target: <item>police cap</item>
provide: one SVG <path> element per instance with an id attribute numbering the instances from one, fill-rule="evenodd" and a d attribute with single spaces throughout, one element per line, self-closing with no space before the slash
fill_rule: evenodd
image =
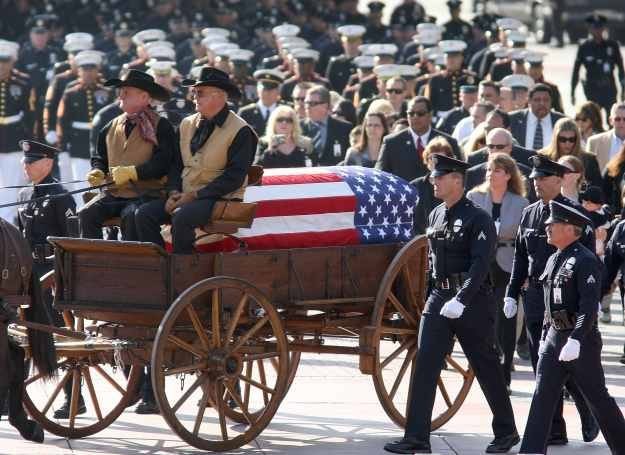
<path id="1" fill-rule="evenodd" d="M 553 200 L 549 201 L 550 209 L 550 216 L 544 223 L 548 225 L 554 223 L 562 223 L 569 224 L 583 228 L 589 225 L 592 226 L 592 223 L 590 219 L 578 210 L 572 207 L 563 204 Z"/>
<path id="2" fill-rule="evenodd" d="M 22 150 L 24 154 L 24 163 L 32 163 L 44 158 L 54 159 L 61 151 L 58 149 L 45 144 L 30 140 L 20 140 L 19 145 Z"/>
<path id="3" fill-rule="evenodd" d="M 372 1 L 367 4 L 368 9 L 371 13 L 375 12 L 379 12 L 383 10 L 385 6 L 384 2 L 378 1 Z"/>
<path id="4" fill-rule="evenodd" d="M 571 171 L 565 166 L 549 159 L 541 155 L 536 155 L 529 158 L 532 165 L 532 170 L 529 176 L 531 178 L 554 176 L 562 177 L 566 173 Z"/>
<path id="5" fill-rule="evenodd" d="M 599 204 L 603 204 L 605 201 L 603 192 L 601 188 L 597 186 L 588 186 L 585 190 L 580 193 L 580 201 L 588 201 L 592 203 Z"/>
<path id="6" fill-rule="evenodd" d="M 431 157 L 434 167 L 431 173 L 431 177 L 438 177 L 454 172 L 458 172 L 464 174 L 466 170 L 470 167 L 469 163 L 462 161 L 440 154 L 433 154 Z"/>
<path id="7" fill-rule="evenodd" d="M 599 14 L 595 12 L 595 13 L 589 15 L 585 18 L 585 22 L 590 26 L 595 28 L 599 28 L 604 27 L 607 23 L 607 17 L 601 14 Z"/>
<path id="8" fill-rule="evenodd" d="M 264 88 L 271 89 L 275 89 L 279 87 L 283 83 L 284 79 L 284 75 L 280 71 L 273 69 L 262 69 L 254 72 L 253 76 Z"/>

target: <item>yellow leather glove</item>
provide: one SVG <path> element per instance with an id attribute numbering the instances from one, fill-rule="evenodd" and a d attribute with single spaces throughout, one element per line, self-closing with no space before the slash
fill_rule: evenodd
<path id="1" fill-rule="evenodd" d="M 131 181 L 137 181 L 138 178 L 135 166 L 117 166 L 110 169 L 113 180 L 116 185 L 123 185 Z"/>
<path id="2" fill-rule="evenodd" d="M 91 186 L 97 186 L 103 184 L 104 182 L 105 175 L 103 171 L 99 169 L 94 169 L 89 172 L 88 172 L 86 176 L 87 180 Z"/>

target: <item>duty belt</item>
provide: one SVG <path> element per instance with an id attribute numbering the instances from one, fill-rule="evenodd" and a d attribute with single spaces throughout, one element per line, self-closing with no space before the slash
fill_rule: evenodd
<path id="1" fill-rule="evenodd" d="M 468 273 L 460 273 L 456 274 L 453 274 L 443 279 L 439 278 L 434 278 L 434 287 L 441 290 L 456 290 L 463 286 L 464 282 L 468 277 Z"/>
<path id="2" fill-rule="evenodd" d="M 90 122 L 83 122 L 75 121 L 71 123 L 71 126 L 75 129 L 86 130 L 90 130 L 92 127 L 92 123 Z"/>
<path id="3" fill-rule="evenodd" d="M 47 244 L 37 244 L 32 246 L 32 252 L 33 258 L 36 263 L 44 263 L 49 262 L 48 257 L 54 255 L 54 249 L 51 245 Z"/>
<path id="4" fill-rule="evenodd" d="M 566 310 L 560 310 L 551 312 L 551 325 L 557 330 L 570 330 L 574 328 L 576 323 L 577 317 L 577 313 L 571 313 Z"/>
<path id="5" fill-rule="evenodd" d="M 20 122 L 23 118 L 24 114 L 21 110 L 20 113 L 15 115 L 11 116 L 0 117 L 0 125 L 8 125 Z"/>

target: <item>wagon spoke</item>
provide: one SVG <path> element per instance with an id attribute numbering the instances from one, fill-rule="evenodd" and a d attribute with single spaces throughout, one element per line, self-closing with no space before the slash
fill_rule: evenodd
<path id="1" fill-rule="evenodd" d="M 78 409 L 78 405 L 80 394 L 80 373 L 77 367 L 76 369 L 73 370 L 73 376 L 71 394 L 69 422 L 69 428 L 73 430 L 75 426 L 75 418 L 77 414 Z"/>
<path id="2" fill-rule="evenodd" d="M 416 341 L 412 339 L 407 339 L 401 343 L 399 347 L 384 360 L 380 365 L 380 369 L 384 369 L 396 358 L 405 350 L 410 348 L 412 344 Z"/>
<path id="3" fill-rule="evenodd" d="M 249 413 L 247 406 L 243 403 L 242 399 L 232 387 L 227 383 L 229 382 L 224 382 L 224 386 L 225 386 L 229 394 L 235 402 L 248 422 L 251 427 L 255 422 L 252 417 Z"/>
<path id="4" fill-rule="evenodd" d="M 192 304 L 187 307 L 187 312 L 194 328 L 199 338 L 203 348 L 206 352 L 210 349 L 209 342 L 208 336 L 207 336 L 201 321 Z"/>
<path id="5" fill-rule="evenodd" d="M 250 392 L 250 384 L 247 382 L 245 382 L 244 387 L 244 403 L 246 408 L 250 407 L 249 406 Z M 254 362 L 250 361 L 246 363 L 246 368 L 245 375 L 247 379 L 251 379 L 252 375 L 253 366 Z"/>
<path id="6" fill-rule="evenodd" d="M 234 310 L 227 328 L 226 333 L 224 340 L 224 343 L 228 344 L 233 334 L 235 329 L 241 315 L 244 307 L 247 302 L 248 298 L 248 294 L 244 294 L 241 298 Z"/>
<path id="7" fill-rule="evenodd" d="M 396 393 L 402 381 L 408 367 L 410 363 L 413 359 L 413 355 L 417 348 L 413 346 L 408 352 L 404 360 L 389 394 L 390 399 L 393 400 Z"/>
<path id="8" fill-rule="evenodd" d="M 265 374 L 264 364 L 262 360 L 258 360 L 257 363 L 258 363 L 259 373 L 260 379 L 262 384 L 266 387 L 267 387 L 266 375 Z M 265 406 L 267 406 L 268 402 L 268 397 L 267 393 L 263 390 L 263 398 Z"/>
<path id="9" fill-rule="evenodd" d="M 203 386 L 203 395 L 201 399 L 195 421 L 194 423 L 193 434 L 196 437 L 198 437 L 198 433 L 202 422 L 209 398 L 209 392 L 208 387 Z"/>
<path id="10" fill-rule="evenodd" d="M 179 399 L 172 408 L 172 412 L 175 413 L 180 408 L 199 386 L 204 384 L 207 379 L 207 375 L 200 375 L 194 382 L 191 386 Z"/>
<path id="11" fill-rule="evenodd" d="M 243 381 L 264 391 L 273 395 L 275 393 L 275 389 L 269 387 L 243 375 L 239 374 L 239 379 L 243 380 Z"/>
<path id="12" fill-rule="evenodd" d="M 248 341 L 251 336 L 252 336 L 269 321 L 269 316 L 265 316 L 258 321 L 257 321 L 251 329 L 238 339 L 237 343 L 232 347 L 231 352 L 235 352 Z"/>
<path id="13" fill-rule="evenodd" d="M 221 385 L 218 381 L 215 384 L 215 392 L 217 408 L 216 409 L 218 413 L 219 417 L 220 427 L 223 441 L 227 441 L 229 439 L 228 435 L 226 422 L 225 417 L 225 413 L 223 409 L 225 404 L 223 399 L 223 395 Z"/>
<path id="14" fill-rule="evenodd" d="M 467 369 L 465 370 L 457 361 L 453 359 L 451 355 L 446 356 L 446 361 L 465 378 L 469 376 L 471 372 Z"/>
<path id="15" fill-rule="evenodd" d="M 207 354 L 202 351 L 197 347 L 193 346 L 176 336 L 170 334 L 167 338 L 170 342 L 176 345 L 182 349 L 193 354 L 197 357 L 203 357 Z"/>
<path id="16" fill-rule="evenodd" d="M 221 344 L 220 337 L 220 316 L 221 312 L 220 297 L 220 289 L 214 289 L 212 293 L 212 312 L 211 316 L 212 336 L 212 340 L 213 348 L 219 348 Z"/>
<path id="17" fill-rule="evenodd" d="M 438 387 L 448 408 L 452 408 L 452 402 L 441 377 L 439 377 L 437 383 L 438 381 Z"/>
<path id="18" fill-rule="evenodd" d="M 98 365 L 93 365 L 93 368 L 108 382 L 116 389 L 117 389 L 120 394 L 124 395 L 126 392 L 125 390 Z"/>
<path id="19" fill-rule="evenodd" d="M 406 321 L 413 327 L 417 325 L 416 320 L 412 316 L 396 297 L 393 292 L 389 292 L 388 299 L 397 310 L 401 314 L 405 321 Z"/>
<path id="20" fill-rule="evenodd" d="M 58 395 L 60 391 L 64 386 L 69 379 L 69 375 L 73 372 L 69 369 L 65 374 L 60 382 L 58 383 L 49 399 L 42 411 L 42 415 L 46 415 L 48 411 Z"/>
<path id="21" fill-rule="evenodd" d="M 269 353 L 248 354 L 243 357 L 243 361 L 245 362 L 258 360 L 269 359 L 277 370 L 278 366 L 278 361 L 274 358 L 278 357 L 278 353 L 274 352 L 267 352 Z"/>
<path id="22" fill-rule="evenodd" d="M 83 367 L 83 373 L 90 395 L 98 420 L 103 420 L 99 403 L 91 377 L 89 370 L 89 367 Z"/>

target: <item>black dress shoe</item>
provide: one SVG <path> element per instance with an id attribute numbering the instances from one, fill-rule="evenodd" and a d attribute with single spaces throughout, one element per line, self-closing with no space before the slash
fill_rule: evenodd
<path id="1" fill-rule="evenodd" d="M 510 435 L 497 437 L 488 445 L 486 449 L 486 453 L 507 453 L 512 447 L 520 442 L 520 437 L 516 431 Z"/>
<path id="2" fill-rule="evenodd" d="M 44 441 L 44 433 L 41 425 L 36 422 L 31 420 L 27 420 L 23 428 L 17 428 L 23 438 L 30 441 L 41 443 Z"/>
<path id="3" fill-rule="evenodd" d="M 429 442 L 421 441 L 415 438 L 409 437 L 405 437 L 400 440 L 395 441 L 391 443 L 387 443 L 384 447 L 384 450 L 388 452 L 400 454 L 431 453 L 431 447 Z"/>
<path id="4" fill-rule="evenodd" d="M 526 360 L 530 360 L 530 356 L 529 349 L 528 345 L 526 343 L 522 343 L 517 345 L 516 350 L 517 354 L 521 359 Z"/>
<path id="5" fill-rule="evenodd" d="M 566 434 L 551 434 L 547 442 L 547 445 L 556 446 L 564 445 L 568 444 L 568 439 Z"/>
<path id="6" fill-rule="evenodd" d="M 135 409 L 135 413 L 140 414 L 160 414 L 160 410 L 158 406 L 155 402 L 149 401 L 141 401 L 137 406 Z"/>
<path id="7" fill-rule="evenodd" d="M 582 417 L 582 433 L 584 442 L 590 442 L 594 440 L 598 436 L 600 429 L 598 423 L 592 414 L 588 413 L 588 414 Z"/>
<path id="8" fill-rule="evenodd" d="M 71 401 L 66 400 L 61 408 L 57 409 L 54 413 L 54 419 L 68 419 L 70 416 L 70 411 Z M 78 407 L 76 415 L 80 415 L 86 413 L 86 407 L 82 395 L 79 400 Z"/>

